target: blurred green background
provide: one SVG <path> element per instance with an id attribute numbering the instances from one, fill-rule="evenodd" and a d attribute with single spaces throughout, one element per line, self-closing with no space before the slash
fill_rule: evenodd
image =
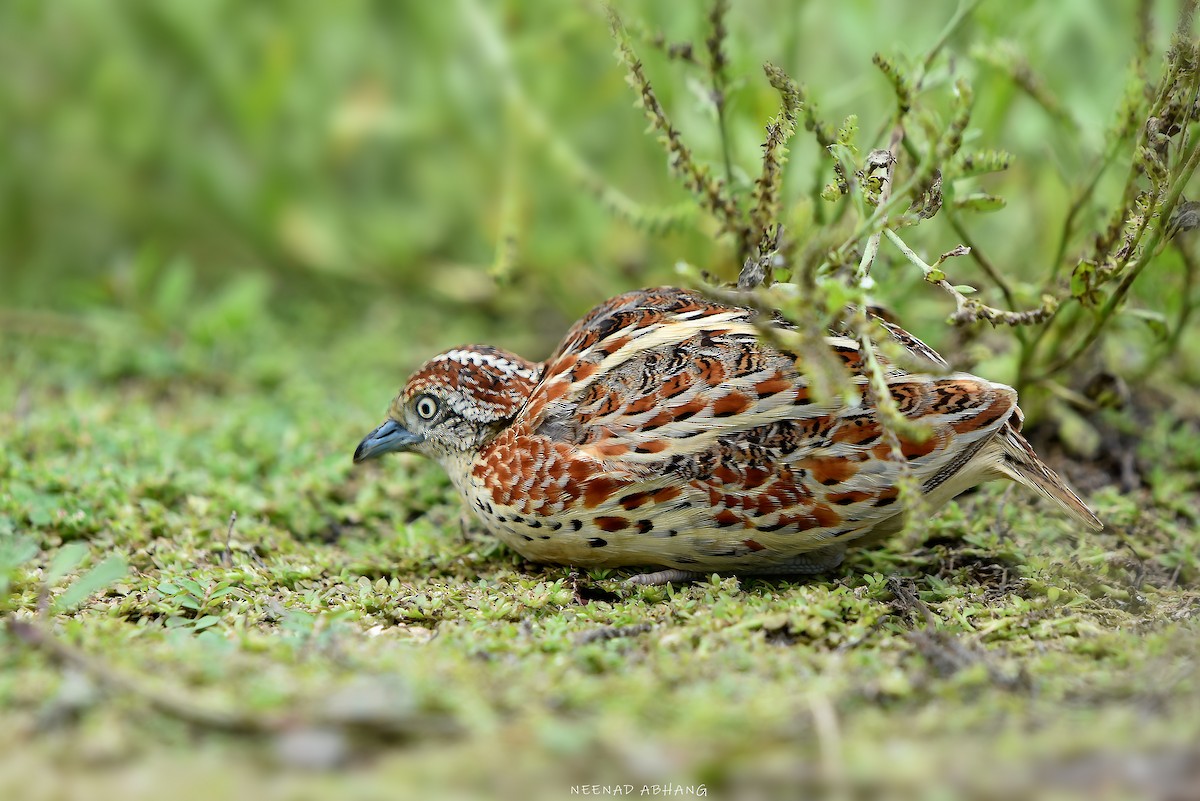
<path id="1" fill-rule="evenodd" d="M 388 369 L 402 369 L 458 340 L 486 339 L 542 357 L 575 316 L 608 295 L 634 287 L 677 281 L 672 266 L 681 259 L 729 279 L 738 265 L 699 212 L 661 236 L 617 219 L 579 180 L 582 171 L 649 209 L 689 207 L 623 78 L 601 9 L 594 4 L 338 2 L 130 2 L 9 0 L 0 7 L 0 126 L 5 142 L 0 180 L 0 325 L 7 334 L 86 338 L 106 352 L 100 366 L 113 375 L 243 370 L 273 337 L 323 346 L 342 335 L 368 332 L 393 343 Z M 970 221 L 979 244 L 1019 285 L 1020 300 L 1035 306 L 1072 193 L 1088 176 L 1129 75 L 1138 3 L 1127 0 L 984 3 L 953 37 L 929 91 L 946 95 L 957 76 L 970 78 L 978 100 L 966 147 L 1005 149 L 1016 156 L 1012 169 L 978 183 L 1010 201 L 1005 209 Z M 737 193 L 750 193 L 764 127 L 779 101 L 760 73 L 770 59 L 808 86 L 831 126 L 857 113 L 864 151 L 893 112 L 891 89 L 869 62 L 874 51 L 913 61 L 936 39 L 957 3 L 736 2 L 729 16 L 730 136 Z M 654 86 L 697 156 L 719 168 L 721 150 L 703 69 L 673 61 L 634 35 Z M 883 255 L 879 295 L 935 342 L 949 305 L 905 265 Z M 793 143 L 787 184 L 790 232 L 802 239 L 813 234 L 811 192 L 832 177 L 811 135 L 800 132 Z M 693 41 L 702 60 L 706 9 L 702 4 L 618 3 L 633 30 Z M 1017 86 L 1005 65 L 1026 61 L 1056 108 L 1046 108 Z M 940 254 L 960 241 L 936 219 L 917 233 L 915 246 Z M 513 237 L 513 268 L 500 284 L 489 272 L 506 237 Z M 1173 4 L 1155 5 L 1154 43 L 1163 45 L 1173 21 Z M 954 280 L 986 287 L 973 264 L 958 259 Z M 1151 297 L 1172 281 L 1168 259 Z M 1088 209 L 1083 230 L 1102 220 L 1101 210 Z"/>

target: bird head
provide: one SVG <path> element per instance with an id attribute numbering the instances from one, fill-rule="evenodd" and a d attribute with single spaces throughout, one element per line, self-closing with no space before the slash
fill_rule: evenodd
<path id="1" fill-rule="evenodd" d="M 390 452 L 416 452 L 444 462 L 480 448 L 514 418 L 528 399 L 539 378 L 541 366 L 499 349 L 487 346 L 471 345 L 449 350 L 434 357 L 413 373 L 390 406 L 387 420 L 361 441 L 354 454 L 355 464 Z"/>

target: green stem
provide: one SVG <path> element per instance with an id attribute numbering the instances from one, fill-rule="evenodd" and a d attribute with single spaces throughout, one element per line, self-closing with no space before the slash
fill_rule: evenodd
<path id="1" fill-rule="evenodd" d="M 1050 376 L 1069 365 L 1093 345 L 1137 278 L 1146 267 L 1158 254 L 1159 245 L 1170 222 L 1175 208 L 1191 176 L 1200 164 L 1200 140 L 1193 143 L 1181 168 L 1174 177 L 1168 197 L 1158 213 L 1158 222 L 1151 233 L 1149 240 L 1142 249 L 1142 254 L 1130 269 L 1126 271 L 1117 287 L 1105 303 L 1085 336 L 1072 350 L 1056 361 L 1040 375 L 1039 379 Z"/>
<path id="2" fill-rule="evenodd" d="M 1017 306 L 1014 293 L 1007 281 L 999 270 L 982 253 L 974 243 L 973 239 L 957 216 L 952 210 L 943 208 L 943 210 L 952 227 L 966 246 L 971 249 L 971 256 L 989 278 L 999 288 L 1011 310 L 1015 311 Z M 1018 328 L 1018 334 L 1022 333 Z"/>
<path id="3" fill-rule="evenodd" d="M 1101 178 L 1115 158 L 1119 150 L 1119 146 L 1125 140 L 1116 138 L 1102 155 L 1089 182 L 1083 188 L 1073 201 L 1064 220 L 1055 257 L 1053 261 L 1052 277 L 1056 277 L 1062 268 L 1069 242 L 1077 217 L 1093 194 Z"/>
<path id="4" fill-rule="evenodd" d="M 897 161 L 897 148 L 905 136 L 902 118 L 898 117 L 889 142 L 888 150 L 891 155 L 891 159 L 886 169 L 886 176 L 885 181 L 880 191 L 879 206 L 886 206 L 891 194 L 891 187 Z M 888 229 L 884 227 L 872 233 L 870 237 L 854 276 L 854 283 L 857 287 L 866 279 L 877 255 L 881 232 Z M 881 222 L 882 227 L 887 225 L 887 218 L 885 214 Z"/>
<path id="5" fill-rule="evenodd" d="M 954 15 L 943 29 L 938 38 L 926 53 L 921 66 L 921 73 L 914 85 L 919 89 L 927 71 L 936 57 L 956 30 L 977 7 L 981 4 L 984 0 L 961 0 Z"/>

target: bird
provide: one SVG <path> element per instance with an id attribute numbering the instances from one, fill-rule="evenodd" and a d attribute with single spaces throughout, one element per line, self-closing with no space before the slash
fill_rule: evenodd
<path id="1" fill-rule="evenodd" d="M 391 404 L 385 421 L 362 440 L 353 456 L 355 464 L 392 452 L 415 452 L 436 460 L 485 528 L 529 561 L 588 569 L 643 568 L 628 581 L 648 585 L 698 580 L 714 574 L 802 578 L 839 567 L 848 548 L 874 545 L 902 528 L 907 495 L 901 489 L 905 475 L 930 513 L 979 483 L 1004 477 L 1032 489 L 1089 528 L 1103 527 L 1089 507 L 1040 459 L 1021 433 L 1023 418 L 1014 388 L 953 370 L 938 353 L 892 321 L 876 318 L 893 343 L 930 370 L 906 370 L 871 341 L 830 330 L 823 340 L 849 377 L 849 391 L 831 399 L 814 391 L 804 355 L 764 340 L 758 308 L 714 300 L 698 290 L 661 287 L 627 292 L 605 301 L 576 322 L 547 360 L 537 363 L 496 347 L 470 344 L 441 352 L 413 372 Z M 914 425 L 893 432 L 881 420 L 870 387 L 870 362 L 882 370 L 895 410 Z M 765 324 L 780 332 L 794 326 L 777 314 Z"/>

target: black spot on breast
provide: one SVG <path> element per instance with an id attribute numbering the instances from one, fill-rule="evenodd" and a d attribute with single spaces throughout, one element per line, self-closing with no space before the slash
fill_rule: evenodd
<path id="1" fill-rule="evenodd" d="M 528 542 L 532 542 L 533 538 L 527 535 L 521 534 L 523 535 L 521 535 L 524 540 Z"/>
<path id="2" fill-rule="evenodd" d="M 574 519 L 570 521 L 570 523 L 572 530 L 577 531 L 581 530 L 582 526 L 582 522 L 578 519 Z"/>
<path id="3" fill-rule="evenodd" d="M 593 548 L 598 548 L 607 546 L 608 544 L 607 540 L 597 537 L 589 538 L 588 545 Z"/>
<path id="4" fill-rule="evenodd" d="M 653 529 L 653 522 L 647 519 L 643 519 L 636 522 L 640 533 L 646 534 Z"/>

